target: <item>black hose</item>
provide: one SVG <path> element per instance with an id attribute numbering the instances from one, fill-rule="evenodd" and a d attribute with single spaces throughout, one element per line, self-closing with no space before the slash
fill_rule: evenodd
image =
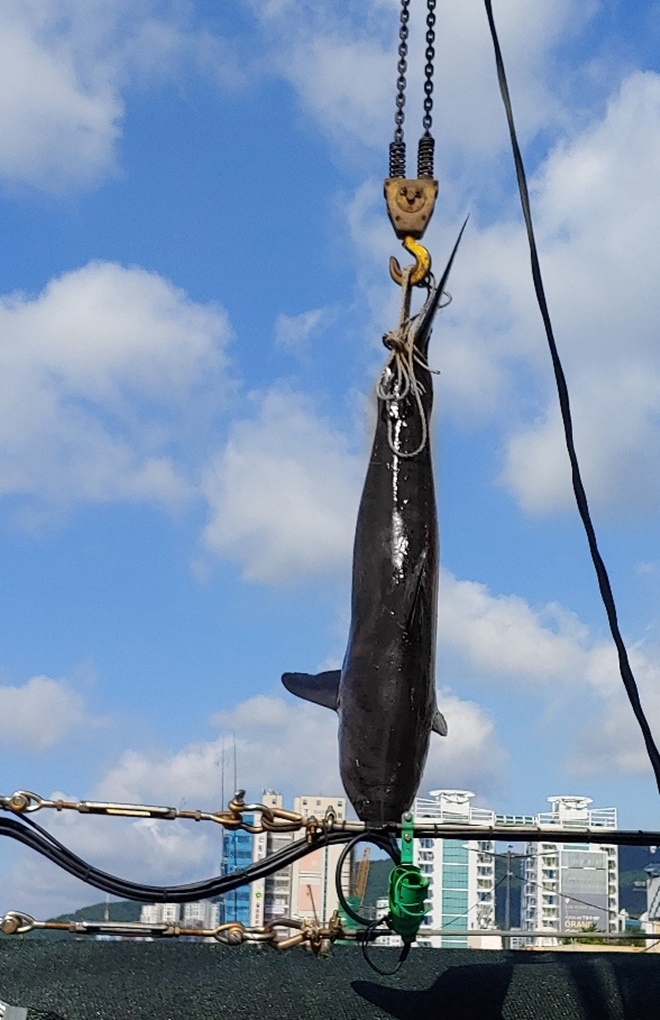
<path id="1" fill-rule="evenodd" d="M 336 891 L 342 908 L 346 914 L 358 923 L 365 926 L 365 930 L 356 934 L 365 960 L 370 967 L 381 976 L 392 976 L 397 973 L 410 952 L 410 944 L 404 944 L 395 967 L 390 970 L 385 970 L 379 967 L 370 956 L 368 950 L 369 943 L 376 938 L 376 928 L 388 921 L 389 912 L 381 917 L 376 919 L 365 918 L 352 908 L 344 895 L 341 882 L 341 873 L 347 856 L 355 845 L 365 840 L 365 834 L 358 834 L 346 844 L 340 855 L 335 873 Z M 401 854 L 397 843 L 393 836 L 387 835 L 368 839 L 388 853 L 395 865 L 400 864 Z"/>
<path id="2" fill-rule="evenodd" d="M 103 891 L 122 898 L 146 902 L 187 902 L 214 897 L 267 876 L 285 867 L 321 846 L 337 845 L 355 838 L 349 832 L 331 832 L 321 834 L 310 841 L 305 837 L 241 871 L 179 886 L 152 886 L 135 883 L 101 871 L 81 859 L 30 818 L 26 817 L 20 820 L 11 818 L 0 818 L 0 835 L 14 839 L 45 857 L 75 877 Z M 372 842 L 386 851 L 391 845 L 392 837 L 381 830 L 367 831 L 359 835 L 359 839 Z"/>
<path id="3" fill-rule="evenodd" d="M 335 882 L 337 895 L 341 906 L 345 913 L 356 922 L 369 928 L 373 923 L 373 919 L 363 917 L 350 905 L 343 892 L 341 877 L 346 858 L 355 846 L 361 842 L 365 841 L 365 835 L 360 833 L 349 841 L 341 851 L 335 871 Z M 392 836 L 368 839 L 390 855 L 396 866 L 400 861 L 400 852 L 397 844 Z"/>

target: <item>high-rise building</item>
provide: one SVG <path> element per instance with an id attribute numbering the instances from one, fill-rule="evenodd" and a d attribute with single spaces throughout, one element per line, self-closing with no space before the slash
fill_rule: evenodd
<path id="1" fill-rule="evenodd" d="M 220 905 L 216 902 L 208 900 L 190 902 L 182 905 L 182 913 L 181 922 L 184 926 L 191 927 L 196 927 L 208 929 L 213 929 L 217 927 L 219 923 L 220 911 Z"/>
<path id="2" fill-rule="evenodd" d="M 140 914 L 140 922 L 153 925 L 160 924 L 176 924 L 180 922 L 181 905 L 176 903 L 153 903 L 143 905 Z"/>
<path id="3" fill-rule="evenodd" d="M 549 946 L 558 944 L 555 932 L 590 929 L 606 932 L 617 932 L 618 925 L 618 851 L 616 846 L 607 843 L 606 830 L 617 828 L 616 808 L 590 809 L 591 798 L 579 796 L 554 796 L 547 798 L 553 808 L 534 817 L 535 824 L 545 828 L 568 829 L 578 827 L 603 828 L 603 841 L 596 843 L 567 843 L 548 841 L 527 844 L 526 851 L 522 908 L 522 931 L 537 931 L 545 933 L 527 943 Z"/>
<path id="4" fill-rule="evenodd" d="M 250 884 L 248 892 L 249 898 L 250 926 L 261 926 L 267 922 L 276 918 L 290 915 L 291 911 L 290 893 L 291 889 L 291 867 L 290 865 L 265 878 L 259 879 Z M 297 834 L 290 832 L 261 832 L 253 837 L 253 862 L 260 861 L 287 847 L 294 839 Z M 282 795 L 273 791 L 263 791 L 262 802 L 265 806 L 272 808 L 282 808 Z"/>
<path id="5" fill-rule="evenodd" d="M 259 926 L 275 918 L 288 916 L 325 922 L 339 905 L 335 889 L 335 873 L 342 847 L 330 847 L 320 847 L 272 875 L 254 882 L 250 888 L 250 925 Z M 293 810 L 307 817 L 314 816 L 322 820 L 328 808 L 332 808 L 339 819 L 345 818 L 346 802 L 344 797 L 306 796 L 295 797 Z M 261 860 L 285 848 L 293 841 L 302 837 L 302 833 L 282 832 L 263 832 L 254 837 L 253 861 Z M 282 807 L 282 796 L 272 791 L 264 791 L 262 802 L 269 807 Z M 342 888 L 347 895 L 350 878 L 350 857 L 342 873 Z"/>
<path id="6" fill-rule="evenodd" d="M 646 892 L 646 911 L 641 915 L 640 919 L 643 931 L 650 934 L 660 934 L 660 863 L 652 862 L 644 869 L 647 875 Z M 651 849 L 651 854 L 656 854 L 657 849 L 654 845 Z"/>
<path id="7" fill-rule="evenodd" d="M 414 862 L 430 881 L 426 904 L 428 910 L 419 933 L 417 944 L 445 948 L 501 948 L 501 938 L 486 933 L 495 926 L 495 902 L 494 898 L 495 872 L 494 843 L 487 839 L 481 839 L 476 832 L 472 840 L 419 838 L 414 843 Z M 417 798 L 414 807 L 415 822 L 433 821 L 439 824 L 458 824 L 464 826 L 491 826 L 495 824 L 495 813 L 489 810 L 471 806 L 472 792 L 460 790 L 432 790 L 429 798 Z M 481 929 L 485 934 L 468 935 L 468 930 Z M 425 930 L 441 931 L 440 935 L 425 935 Z"/>
<path id="8" fill-rule="evenodd" d="M 241 829 L 224 830 L 222 842 L 222 857 L 221 872 L 223 876 L 248 868 L 253 862 L 254 842 L 254 834 Z M 246 926 L 250 924 L 250 887 L 245 885 L 220 896 L 220 915 L 222 923 L 234 920 L 238 921 Z M 247 814 L 243 818 L 248 824 L 253 824 L 253 815 Z"/>
<path id="9" fill-rule="evenodd" d="M 318 848 L 296 861 L 291 868 L 291 906 L 292 916 L 326 923 L 339 905 L 336 889 L 336 871 L 343 846 L 327 846 Z M 328 809 L 332 809 L 337 819 L 341 821 L 345 818 L 346 800 L 342 797 L 302 796 L 294 799 L 294 811 L 306 817 L 313 816 L 321 820 Z M 351 861 L 350 854 L 346 859 L 342 874 L 342 891 L 346 897 L 349 893 Z"/>
<path id="10" fill-rule="evenodd" d="M 141 907 L 140 922 L 148 924 L 180 924 L 185 927 L 192 927 L 210 929 L 217 927 L 219 920 L 219 905 L 209 900 L 203 900 L 184 904 L 172 903 L 162 903 L 146 904 Z"/>

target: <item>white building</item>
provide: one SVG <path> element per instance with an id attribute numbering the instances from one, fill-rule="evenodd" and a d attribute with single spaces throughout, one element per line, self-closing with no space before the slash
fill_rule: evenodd
<path id="1" fill-rule="evenodd" d="M 445 948 L 501 948 L 501 937 L 485 934 L 495 926 L 495 862 L 493 841 L 480 839 L 476 832 L 474 840 L 421 838 L 414 841 L 414 862 L 430 881 L 426 904 L 428 912 L 421 927 L 417 944 Z M 474 793 L 460 790 L 433 790 L 428 798 L 417 798 L 414 808 L 415 823 L 431 820 L 439 824 L 457 824 L 463 826 L 494 826 L 496 819 L 494 812 L 469 805 Z M 442 931 L 440 935 L 424 935 L 425 929 Z M 484 934 L 468 935 L 468 930 L 482 929 Z"/>
<path id="2" fill-rule="evenodd" d="M 291 868 L 291 908 L 292 916 L 325 924 L 340 905 L 336 890 L 336 871 L 343 846 L 335 845 L 318 848 L 296 861 Z M 337 819 L 345 820 L 346 800 L 342 797 L 305 796 L 295 798 L 293 810 L 307 817 L 313 816 L 321 820 L 328 809 L 332 809 Z M 349 893 L 351 866 L 351 855 L 347 856 L 342 874 L 342 891 L 346 897 Z"/>
<path id="3" fill-rule="evenodd" d="M 178 924 L 180 919 L 181 904 L 172 903 L 154 903 L 142 905 L 139 922 L 152 925 L 161 924 Z"/>
<path id="4" fill-rule="evenodd" d="M 195 927 L 209 929 L 213 929 L 217 927 L 219 923 L 220 905 L 216 902 L 212 902 L 208 900 L 204 900 L 183 904 L 182 925 L 186 927 Z"/>
<path id="5" fill-rule="evenodd" d="M 250 906 L 249 925 L 259 927 L 276 917 L 291 916 L 291 865 L 267 877 L 250 883 Z M 297 834 L 290 832 L 264 832 L 255 834 L 253 844 L 253 862 L 260 861 L 285 848 L 295 839 Z M 269 808 L 282 808 L 282 795 L 274 791 L 263 791 L 262 803 Z"/>
<path id="6" fill-rule="evenodd" d="M 375 944 L 379 947 L 403 947 L 403 941 L 401 937 L 389 929 L 383 924 L 379 929 L 379 936 Z M 381 897 L 376 899 L 376 917 L 381 918 L 388 914 L 389 910 L 389 897 Z M 428 940 L 424 940 L 422 944 L 428 944 Z M 380 934 L 382 932 L 387 934 Z"/>
<path id="7" fill-rule="evenodd" d="M 541 827 L 563 829 L 590 827 L 604 830 L 602 843 L 565 843 L 548 841 L 526 845 L 525 880 L 522 903 L 522 927 L 524 931 L 541 931 L 548 934 L 529 940 L 528 944 L 551 946 L 558 944 L 554 932 L 591 929 L 615 933 L 618 929 L 618 849 L 606 841 L 606 830 L 617 828 L 616 808 L 590 809 L 591 799 L 579 796 L 554 796 L 547 798 L 553 809 L 535 816 L 534 822 Z"/>
<path id="8" fill-rule="evenodd" d="M 159 903 L 143 905 L 141 909 L 140 922 L 148 924 L 179 924 L 185 927 L 212 929 L 218 926 L 219 920 L 219 905 L 207 900 L 183 904 L 171 903 Z"/>
<path id="9" fill-rule="evenodd" d="M 277 917 L 289 917 L 310 919 L 324 924 L 339 906 L 335 888 L 335 873 L 342 846 L 319 847 L 270 877 L 253 882 L 250 888 L 250 925 L 259 926 Z M 293 810 L 306 817 L 314 816 L 321 820 L 328 809 L 332 808 L 337 818 L 345 819 L 346 801 L 344 797 L 328 797 L 305 795 L 294 798 Z M 262 860 L 303 837 L 303 832 L 266 832 L 255 835 L 253 857 L 254 861 Z M 263 795 L 262 803 L 269 807 L 282 807 L 282 795 L 267 790 Z M 342 877 L 342 889 L 347 896 L 350 878 L 350 856 L 346 862 Z"/>
<path id="10" fill-rule="evenodd" d="M 644 869 L 647 875 L 646 892 L 646 910 L 640 918 L 642 930 L 649 934 L 660 934 L 660 864 L 654 862 Z M 651 847 L 651 853 L 655 855 L 657 847 Z"/>

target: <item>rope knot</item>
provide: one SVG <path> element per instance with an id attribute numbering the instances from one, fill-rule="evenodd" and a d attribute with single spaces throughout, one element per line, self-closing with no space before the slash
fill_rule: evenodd
<path id="1" fill-rule="evenodd" d="M 405 333 L 400 329 L 384 334 L 382 340 L 385 347 L 396 354 L 404 355 L 407 351 L 407 341 Z"/>

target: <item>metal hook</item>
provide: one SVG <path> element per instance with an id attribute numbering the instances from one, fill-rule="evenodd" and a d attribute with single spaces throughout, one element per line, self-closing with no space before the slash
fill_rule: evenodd
<path id="1" fill-rule="evenodd" d="M 410 285 L 422 285 L 429 275 L 431 268 L 431 256 L 428 250 L 416 241 L 413 237 L 408 235 L 402 241 L 403 247 L 417 260 L 410 276 Z M 391 255 L 389 262 L 390 275 L 394 281 L 401 286 L 403 281 L 403 273 L 397 258 Z"/>

